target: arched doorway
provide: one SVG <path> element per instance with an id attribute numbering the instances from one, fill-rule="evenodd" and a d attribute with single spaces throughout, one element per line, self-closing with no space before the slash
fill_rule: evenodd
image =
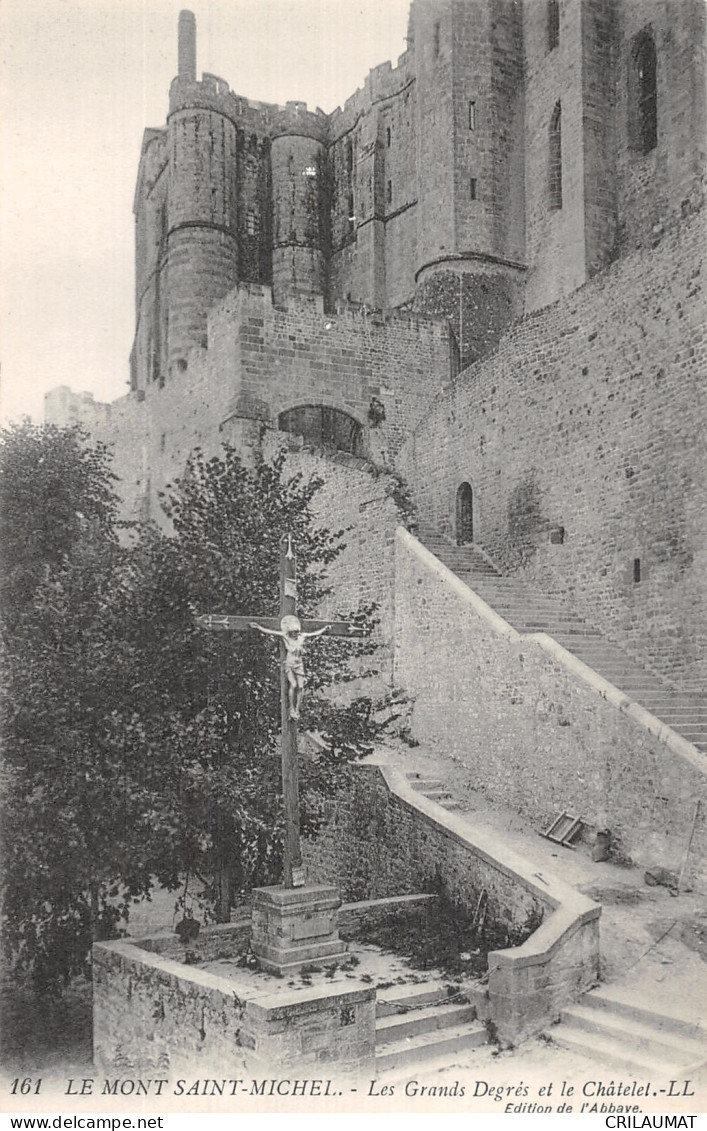
<path id="1" fill-rule="evenodd" d="M 469 482 L 463 482 L 458 489 L 456 497 L 456 540 L 458 545 L 470 543 L 474 541 L 473 520 L 473 492 Z"/>

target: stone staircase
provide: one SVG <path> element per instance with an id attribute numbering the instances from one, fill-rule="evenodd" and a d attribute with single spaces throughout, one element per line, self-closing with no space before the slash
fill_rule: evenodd
<path id="1" fill-rule="evenodd" d="M 444 785 L 441 779 L 427 777 L 417 772 L 408 772 L 406 775 L 413 789 L 448 810 L 458 811 L 462 808 L 458 802 Z"/>
<path id="2" fill-rule="evenodd" d="M 451 998 L 444 983 L 431 981 L 412 984 L 398 985 L 378 991 L 376 1010 L 376 1072 L 385 1072 L 404 1068 L 409 1065 L 424 1063 L 488 1043 L 487 1028 L 476 1019 L 476 1009 L 466 998 L 463 991 Z"/>
<path id="3" fill-rule="evenodd" d="M 545 1034 L 553 1043 L 595 1060 L 607 1063 L 613 1068 L 633 1072 L 644 1078 L 671 1078 L 683 1082 L 701 1070 L 707 1062 L 707 1032 L 699 1026 L 677 1017 L 650 1011 L 626 995 L 607 987 L 589 992 L 579 1002 L 563 1011 L 560 1022 Z"/>
<path id="4" fill-rule="evenodd" d="M 675 688 L 664 678 L 645 669 L 560 601 L 532 591 L 521 581 L 501 575 L 479 548 L 472 545 L 456 546 L 440 535 L 422 533 L 421 539 L 426 547 L 502 617 L 520 633 L 546 633 L 612 684 L 642 706 L 700 750 L 707 751 L 707 695 L 704 690 L 682 690 Z"/>

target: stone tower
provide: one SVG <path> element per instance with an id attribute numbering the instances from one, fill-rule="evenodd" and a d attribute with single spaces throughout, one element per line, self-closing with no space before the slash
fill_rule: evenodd
<path id="1" fill-rule="evenodd" d="M 417 198 L 416 309 L 448 317 L 461 347 L 462 362 L 470 363 L 494 345 L 512 318 L 521 311 L 524 274 L 523 83 L 522 6 L 514 0 L 414 0 L 410 20 L 410 43 L 416 76 Z"/>

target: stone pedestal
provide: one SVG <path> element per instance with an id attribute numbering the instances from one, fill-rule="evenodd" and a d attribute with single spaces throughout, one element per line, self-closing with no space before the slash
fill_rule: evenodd
<path id="1" fill-rule="evenodd" d="M 308 885 L 291 889 L 277 886 L 255 889 L 253 893 L 251 946 L 262 967 L 269 972 L 284 975 L 296 972 L 309 963 L 324 964 L 340 961 L 346 956 L 346 945 L 338 938 L 337 912 L 341 902 L 338 888 L 328 885 Z"/>

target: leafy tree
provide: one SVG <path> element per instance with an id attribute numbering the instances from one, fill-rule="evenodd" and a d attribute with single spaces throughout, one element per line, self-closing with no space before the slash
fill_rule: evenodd
<path id="1" fill-rule="evenodd" d="M 324 571 L 342 549 L 342 532 L 313 526 L 312 504 L 322 480 L 287 476 L 284 452 L 271 463 L 257 457 L 252 467 L 245 465 L 234 448 L 225 445 L 222 456 L 208 459 L 196 451 L 183 475 L 162 501 L 174 531 L 168 538 L 153 529 L 145 529 L 135 552 L 141 568 L 128 597 L 135 609 L 117 609 L 117 620 L 139 633 L 122 652 L 127 662 L 124 682 L 129 691 L 128 708 L 162 732 L 163 759 L 160 774 L 184 823 L 172 830 L 156 870 L 161 882 L 171 887 L 186 872 L 219 878 L 217 914 L 226 918 L 231 895 L 258 882 L 273 882 L 279 873 L 281 827 L 279 737 L 280 728 L 279 665 L 276 646 L 256 632 L 240 634 L 204 632 L 194 617 L 203 612 L 234 612 L 256 617 L 276 613 L 279 606 L 279 543 L 284 532 L 290 533 L 297 550 L 299 603 L 303 611 L 312 613 L 327 592 Z M 347 655 L 367 650 L 368 646 L 321 640 L 312 645 L 307 664 L 310 688 L 317 689 L 345 673 Z M 376 730 L 369 704 L 356 704 L 341 712 L 336 725 L 358 731 L 360 740 L 345 749 L 349 759 L 368 749 L 359 720 L 362 709 L 369 719 L 368 740 Z M 306 696 L 302 725 L 318 728 L 331 716 L 327 703 Z M 323 787 L 330 762 L 343 754 L 345 746 L 337 743 L 306 778 L 311 791 Z M 312 822 L 312 811 L 306 808 L 302 819 Z M 179 747 L 180 759 L 167 751 Z"/>
<path id="2" fill-rule="evenodd" d="M 119 500 L 113 487 L 116 477 L 110 470 L 108 449 L 102 443 L 88 445 L 86 434 L 80 426 L 62 429 L 51 426 L 36 426 L 26 419 L 0 431 L 0 609 L 6 629 L 20 615 L 42 580 L 64 564 L 90 527 L 98 528 L 105 539 L 114 540 L 118 514 Z"/>
<path id="3" fill-rule="evenodd" d="M 311 504 L 321 483 L 286 476 L 284 456 L 248 468 L 228 446 L 221 458 L 205 459 L 198 451 L 163 502 L 173 528 L 169 534 L 144 526 L 129 545 L 118 544 L 110 474 L 103 450 L 90 457 L 89 501 L 80 512 L 93 520 L 73 528 L 69 504 L 65 529 L 57 528 L 42 570 L 16 568 L 16 589 L 24 596 L 5 632 L 4 728 L 6 739 L 5 943 L 18 967 L 32 972 L 37 988 L 49 990 L 84 967 L 92 938 L 113 935 L 133 899 L 148 897 L 155 881 L 174 890 L 186 876 L 213 883 L 218 915 L 225 919 L 233 892 L 277 878 L 280 862 L 279 667 L 272 643 L 257 634 L 211 634 L 197 627 L 195 613 L 224 611 L 266 615 L 278 609 L 279 537 L 290 531 L 298 551 L 300 603 L 311 612 L 325 593 L 324 570 L 341 549 L 341 533 L 313 527 Z M 321 807 L 316 794 L 330 791 L 335 766 L 368 750 L 377 729 L 370 701 L 359 702 L 339 713 L 313 695 L 306 699 L 303 724 L 330 734 L 330 750 L 304 775 L 311 801 L 302 814 L 311 828 Z M 345 666 L 341 645 L 321 639 L 312 648 L 308 668 L 313 689 L 342 674 Z M 50 496 L 29 496 L 37 501 L 28 528 L 43 524 Z M 44 439 L 51 452 L 62 446 L 50 429 Z M 85 449 L 77 442 L 72 458 L 85 467 Z M 349 641 L 350 653 L 367 648 Z M 72 467 L 68 480 L 83 482 Z"/>

